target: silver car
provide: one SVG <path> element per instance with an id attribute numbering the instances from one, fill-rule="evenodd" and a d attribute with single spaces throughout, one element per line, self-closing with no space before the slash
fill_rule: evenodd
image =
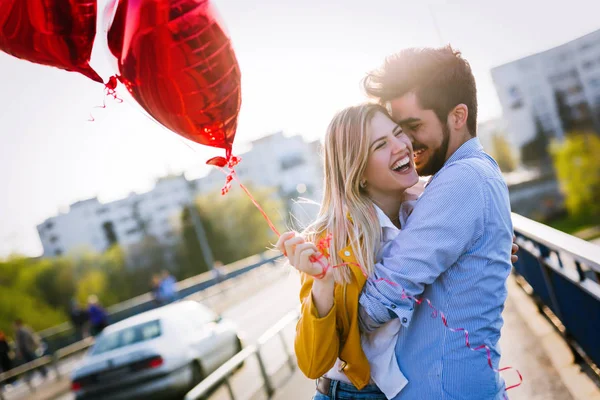
<path id="1" fill-rule="evenodd" d="M 77 399 L 171 399 L 181 396 L 242 349 L 242 345 L 234 323 L 222 319 L 208 308 L 194 301 L 181 301 L 127 319 L 107 327 L 96 339 L 95 343 L 72 374 L 72 390 Z"/>

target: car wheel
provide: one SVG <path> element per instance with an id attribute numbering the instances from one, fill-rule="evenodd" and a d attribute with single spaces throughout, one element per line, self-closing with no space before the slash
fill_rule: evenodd
<path id="1" fill-rule="evenodd" d="M 200 362 L 199 361 L 195 361 L 191 364 L 192 374 L 192 386 L 191 384 L 190 390 L 192 389 L 200 383 L 206 377 L 203 369 Z M 210 392 L 204 396 L 198 397 L 197 400 L 207 400 L 211 392 Z M 213 391 L 215 390 L 214 388 Z"/>
<path id="2" fill-rule="evenodd" d="M 199 362 L 194 362 L 191 364 L 192 374 L 192 388 L 198 385 L 204 378 L 204 373 L 202 368 Z"/>
<path id="3" fill-rule="evenodd" d="M 242 341 L 239 336 L 236 336 L 236 354 L 243 350 L 243 345 Z M 235 371 L 239 371 L 244 365 L 245 362 L 242 362 L 236 369 Z"/>

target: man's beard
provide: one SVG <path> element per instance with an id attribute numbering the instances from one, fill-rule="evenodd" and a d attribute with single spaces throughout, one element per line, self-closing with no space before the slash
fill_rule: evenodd
<path id="1" fill-rule="evenodd" d="M 420 176 L 428 176 L 436 174 L 443 166 L 445 162 L 448 149 L 449 146 L 450 132 L 448 125 L 444 124 L 442 127 L 443 141 L 440 147 L 434 151 L 428 162 L 422 167 L 416 170 Z"/>

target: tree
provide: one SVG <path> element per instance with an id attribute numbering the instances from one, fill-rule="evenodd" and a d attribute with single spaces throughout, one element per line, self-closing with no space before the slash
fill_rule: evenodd
<path id="1" fill-rule="evenodd" d="M 219 260 L 225 264 L 265 251 L 276 239 L 261 214 L 243 192 L 235 188 L 223 197 L 219 192 L 197 198 L 196 206 L 215 260 Z M 185 275 L 190 276 L 200 273 L 209 269 L 204 262 L 197 237 L 190 217 L 189 210 L 185 210 L 182 216 L 184 231 L 184 245 L 182 249 L 185 261 Z M 283 204 L 274 194 L 271 190 L 249 188 L 256 200 L 260 204 L 276 226 L 281 229 Z"/>
<path id="2" fill-rule="evenodd" d="M 535 127 L 536 133 L 533 139 L 522 146 L 521 151 L 521 160 L 526 165 L 538 165 L 548 160 L 549 158 L 548 150 L 549 142 L 544 128 L 540 119 L 536 115 L 535 120 Z"/>
<path id="3" fill-rule="evenodd" d="M 497 132 L 492 135 L 492 146 L 491 153 L 492 157 L 496 160 L 502 172 L 511 172 L 515 170 L 517 163 L 516 161 L 509 143 L 503 134 Z"/>
<path id="4" fill-rule="evenodd" d="M 555 168 L 561 189 L 565 197 L 566 205 L 569 214 L 574 217 L 589 217 L 595 223 L 600 223 L 600 157 L 600 137 L 593 133 L 581 132 L 570 133 L 563 142 L 552 142 L 551 149 Z"/>

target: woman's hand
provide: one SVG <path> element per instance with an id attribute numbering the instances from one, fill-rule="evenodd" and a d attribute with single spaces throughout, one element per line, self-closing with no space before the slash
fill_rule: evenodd
<path id="1" fill-rule="evenodd" d="M 288 258 L 290 264 L 299 271 L 303 272 L 316 278 L 328 280 L 333 278 L 332 268 L 326 268 L 329 264 L 326 258 L 321 254 L 313 243 L 308 243 L 302 237 L 297 236 L 295 232 L 286 232 L 279 237 L 276 247 Z"/>

